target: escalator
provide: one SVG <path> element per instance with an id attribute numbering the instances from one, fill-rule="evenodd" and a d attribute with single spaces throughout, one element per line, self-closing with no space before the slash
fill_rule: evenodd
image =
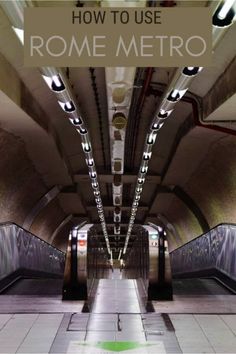
<path id="1" fill-rule="evenodd" d="M 20 278 L 11 285 L 1 292 L 2 295 L 24 295 L 29 296 L 27 295 L 48 296 L 61 296 L 61 291 L 63 283 L 63 279 L 43 278 Z"/>
<path id="2" fill-rule="evenodd" d="M 172 280 L 173 292 L 174 295 L 195 296 L 218 295 L 230 295 L 234 294 L 231 290 L 226 287 L 216 279 L 212 278 L 187 278 L 185 279 L 174 279 Z"/>
<path id="3" fill-rule="evenodd" d="M 17 295 L 51 295 L 59 294 L 59 287 L 61 291 L 65 259 L 65 254 L 61 251 L 36 236 L 25 230 L 21 227 L 13 223 L 0 224 L 0 294 Z"/>

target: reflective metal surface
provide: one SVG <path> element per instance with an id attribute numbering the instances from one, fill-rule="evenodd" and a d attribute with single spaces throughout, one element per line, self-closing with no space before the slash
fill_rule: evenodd
<path id="1" fill-rule="evenodd" d="M 65 254 L 64 253 L 28 232 L 15 224 L 10 223 L 0 225 L 0 280 L 21 269 L 33 271 L 49 273 L 59 275 L 63 275 Z"/>
<path id="2" fill-rule="evenodd" d="M 65 271 L 64 275 L 63 296 L 63 300 L 87 300 L 91 304 L 95 295 L 99 279 L 108 277 L 109 269 L 109 264 L 107 260 L 107 252 L 101 245 L 95 228 L 90 224 L 85 225 L 83 224 L 72 230 L 69 238 L 66 259 Z"/>
<path id="3" fill-rule="evenodd" d="M 60 193 L 60 188 L 57 186 L 55 186 L 45 194 L 35 205 L 27 216 L 23 224 L 23 228 L 27 230 L 30 230 L 31 225 L 33 224 L 34 220 L 36 217 L 45 206 L 50 202 Z"/>
<path id="4" fill-rule="evenodd" d="M 236 225 L 230 224 L 223 224 L 216 227 L 207 233 L 193 240 L 172 252 L 171 253 L 172 273 L 176 275 L 183 273 L 190 273 L 209 269 L 216 269 L 228 276 L 232 279 L 236 280 L 236 264 L 235 260 L 236 248 Z"/>
<path id="5" fill-rule="evenodd" d="M 133 279 L 137 279 L 140 295 L 145 303 L 146 300 L 168 299 L 172 300 L 172 278 L 167 241 L 162 238 L 160 233 L 156 232 L 155 234 L 150 232 L 148 228 L 141 227 L 136 229 L 136 240 L 127 255 L 125 262 L 125 277 Z"/>

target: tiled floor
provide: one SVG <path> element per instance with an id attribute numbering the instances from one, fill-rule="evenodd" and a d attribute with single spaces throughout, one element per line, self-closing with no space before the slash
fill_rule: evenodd
<path id="1" fill-rule="evenodd" d="M 29 296 L 15 295 L 0 295 L 0 313 L 13 313 L 11 314 L 18 313 L 62 313 L 81 312 L 84 303 L 81 301 L 62 301 L 62 296 L 37 296 L 33 295 Z"/>
<path id="2" fill-rule="evenodd" d="M 175 333 L 181 348 L 184 353 L 236 353 L 236 315 L 204 315 L 200 314 L 190 315 L 191 314 L 175 315 L 171 314 L 170 318 L 175 329 Z"/>
<path id="3" fill-rule="evenodd" d="M 186 313 L 194 313 L 209 314 L 207 313 L 224 314 L 228 313 L 231 314 L 236 314 L 236 295 L 210 295 L 196 296 L 192 296 L 174 295 L 174 301 L 160 301 L 162 302 L 153 301 L 153 305 L 156 312 L 163 313 L 181 313 L 179 314 Z"/>
<path id="4" fill-rule="evenodd" d="M 51 297 L 23 296 L 0 296 L 0 349 L 1 354 L 15 353 L 68 354 L 72 353 L 85 354 L 106 354 L 114 352 L 119 352 L 123 354 L 194 353 L 236 353 L 236 315 L 229 313 L 236 310 L 236 297 L 229 295 L 189 297 L 175 296 L 174 302 L 157 302 L 153 305 L 157 311 L 153 313 L 147 313 L 141 308 L 138 300 L 135 282 L 131 280 L 114 279 L 100 281 L 95 301 L 91 313 L 81 313 L 82 302 L 62 302 L 59 298 Z"/>
<path id="5" fill-rule="evenodd" d="M 71 314 L 32 314 L 0 315 L 0 353 L 59 353 L 95 353 L 110 353 L 110 350 L 104 350 L 98 347 L 98 343 L 115 342 L 131 342 L 138 347 L 127 350 L 130 354 L 149 353 L 236 353 L 236 316 L 227 314 L 223 315 L 175 314 L 170 315 L 174 333 L 168 330 L 161 319 L 161 315 L 155 313 L 146 315 L 142 314 L 142 325 L 137 315 L 124 315 L 121 319 L 121 323 L 124 333 L 120 332 L 120 338 L 114 334 L 118 332 L 112 330 L 116 329 L 116 318 L 106 314 L 107 318 L 95 317 L 89 322 L 87 314 L 81 314 L 77 315 L 82 323 L 81 317 L 84 317 L 84 323 L 90 323 L 87 327 L 71 327 L 68 332 L 68 325 L 71 321 Z M 143 332 L 145 337 L 135 335 Z M 144 346 L 148 344 L 148 348 Z M 122 353 L 126 353 L 125 349 Z M 109 329 L 108 324 L 111 325 Z M 97 324 L 98 326 L 92 327 Z"/>
<path id="6" fill-rule="evenodd" d="M 0 335 L 0 353 L 48 353 L 55 337 L 59 326 L 63 318 L 63 314 L 24 314 L 4 315 L 0 314 L 0 321 L 1 326 Z"/>

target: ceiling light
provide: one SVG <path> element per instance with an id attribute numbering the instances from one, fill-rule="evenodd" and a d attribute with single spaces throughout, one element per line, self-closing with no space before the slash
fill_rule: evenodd
<path id="1" fill-rule="evenodd" d="M 184 75 L 189 76 L 194 76 L 199 73 L 202 69 L 204 67 L 184 67 L 183 72 Z"/>
<path id="2" fill-rule="evenodd" d="M 178 90 L 174 89 L 171 94 L 171 97 L 175 99 L 177 98 L 179 94 Z"/>
<path id="3" fill-rule="evenodd" d="M 75 112 L 75 107 L 72 101 L 67 101 L 69 102 L 66 102 L 64 106 L 64 110 L 69 113 L 73 112 L 74 110 Z"/>
<path id="4" fill-rule="evenodd" d="M 159 128 L 158 127 L 159 123 L 154 123 L 152 126 L 153 131 L 154 130 Z"/>
<path id="5" fill-rule="evenodd" d="M 159 113 L 158 112 L 158 117 L 162 119 L 164 119 L 168 117 L 168 112 L 166 112 L 166 111 L 161 109 Z M 159 127 L 159 124 L 158 125 Z"/>
<path id="6" fill-rule="evenodd" d="M 94 160 L 92 159 L 88 159 L 87 161 L 87 165 L 90 167 L 94 166 Z"/>
<path id="7" fill-rule="evenodd" d="M 55 75 L 52 75 L 52 78 L 50 78 L 51 82 L 50 83 L 49 88 L 56 92 L 61 92 L 65 90 L 65 87 L 63 82 L 59 74 Z M 45 78 L 43 74 L 43 76 L 44 78 L 47 83 L 46 76 Z"/>
<path id="8" fill-rule="evenodd" d="M 152 129 L 158 131 L 159 130 L 161 129 L 164 124 L 164 122 L 160 122 L 162 123 L 158 123 L 157 126 L 155 125 L 156 128 L 154 129 L 153 126 L 154 126 L 153 124 Z M 156 140 L 156 137 L 155 138 Z"/>
<path id="9" fill-rule="evenodd" d="M 235 15 L 235 10 L 233 5 L 235 1 L 231 0 L 227 0 L 223 2 L 221 2 L 221 3 L 216 10 L 213 16 L 212 21 L 213 26 L 221 28 L 223 28 L 227 27 L 231 25 L 234 19 Z"/>
<path id="10" fill-rule="evenodd" d="M 138 180 L 138 184 L 140 184 L 140 185 L 144 183 L 145 179 L 143 178 L 139 178 Z"/>
<path id="11" fill-rule="evenodd" d="M 88 133 L 87 130 L 88 129 L 82 128 L 80 127 L 79 129 L 79 133 L 83 135 Z"/>
<path id="12" fill-rule="evenodd" d="M 88 152 L 87 153 L 91 151 L 91 149 L 89 143 L 82 143 L 82 145 L 84 152 Z"/>
<path id="13" fill-rule="evenodd" d="M 188 88 L 182 90 L 174 89 L 173 89 L 167 98 L 167 100 L 171 101 L 172 102 L 176 102 L 180 100 L 184 95 L 186 92 Z"/>
<path id="14" fill-rule="evenodd" d="M 141 173 L 147 173 L 148 167 L 146 166 L 141 167 L 141 171 L 140 169 Z"/>
<path id="15" fill-rule="evenodd" d="M 147 160 L 146 161 L 150 159 L 152 154 L 150 151 L 150 153 L 144 152 L 143 156 L 143 160 Z"/>
<path id="16" fill-rule="evenodd" d="M 75 125 L 81 125 L 83 123 L 80 117 L 78 117 L 73 119 L 72 118 L 72 123 Z"/>
<path id="17" fill-rule="evenodd" d="M 223 5 L 221 9 L 218 14 L 218 18 L 222 20 L 223 18 L 224 20 L 232 7 L 235 1 L 236 0 L 226 0 Z"/>
<path id="18" fill-rule="evenodd" d="M 12 27 L 12 28 L 20 41 L 23 46 L 24 44 L 24 31 L 23 29 L 17 28 L 13 26 Z"/>
<path id="19" fill-rule="evenodd" d="M 68 101 L 64 103 L 65 102 L 58 101 L 58 102 L 61 107 L 66 113 L 70 113 L 75 111 L 75 107 L 72 101 Z"/>
<path id="20" fill-rule="evenodd" d="M 53 74 L 52 79 L 54 83 L 57 88 L 61 87 L 61 81 L 58 75 L 54 75 Z"/>
<path id="21" fill-rule="evenodd" d="M 96 172 L 91 172 L 89 173 L 91 178 L 94 179 L 97 177 L 97 176 Z"/>
<path id="22" fill-rule="evenodd" d="M 153 133 L 148 134 L 147 143 L 148 144 L 154 144 L 156 139 L 156 135 L 158 134 L 156 134 L 152 132 Z"/>

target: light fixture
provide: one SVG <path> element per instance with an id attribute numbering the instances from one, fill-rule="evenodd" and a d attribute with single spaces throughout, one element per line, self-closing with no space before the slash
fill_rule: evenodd
<path id="1" fill-rule="evenodd" d="M 81 117 L 77 118 L 75 112 L 79 109 L 73 101 L 73 94 L 71 91 L 70 84 L 64 72 L 54 67 L 41 67 L 40 70 L 43 78 L 46 82 L 48 86 L 54 93 L 63 111 L 67 113 L 73 113 L 72 117 L 69 118 L 73 125 L 77 126 L 83 123 Z M 15 1 L 3 1 L 1 5 L 8 17 L 12 25 L 14 31 L 22 44 L 24 44 L 24 31 L 21 29 L 24 28 L 24 9 L 31 6 L 35 6 L 30 2 L 32 1 L 19 0 Z M 92 183 L 92 187 L 97 193 L 99 186 L 96 178 L 97 176 L 95 169 L 95 164 L 93 160 L 91 143 L 86 135 L 87 131 L 83 126 L 80 129 L 83 151 L 84 150 L 86 160 L 90 169 L 90 173 L 93 178 Z M 111 251 L 105 221 L 104 220 L 103 232 L 106 242 L 107 250 L 110 255 Z M 99 203 L 96 207 L 103 213 L 103 209 L 101 201 L 99 197 Z M 94 171 L 90 168 L 94 166 Z M 101 215 L 102 218 L 104 218 L 104 214 Z"/>
<path id="2" fill-rule="evenodd" d="M 94 160 L 92 159 L 88 159 L 87 161 L 87 165 L 90 167 L 94 166 Z"/>
<path id="3" fill-rule="evenodd" d="M 70 100 L 71 101 L 64 102 L 58 101 L 59 104 L 63 110 L 67 113 L 71 113 L 75 111 L 75 107 L 73 102 Z"/>
<path id="4" fill-rule="evenodd" d="M 69 119 L 73 122 L 71 123 L 75 125 L 75 126 L 80 125 L 83 123 L 80 117 L 77 117 L 73 119 Z"/>
<path id="5" fill-rule="evenodd" d="M 79 133 L 83 135 L 88 133 L 87 129 L 85 128 L 80 127 L 79 129 Z"/>
<path id="6" fill-rule="evenodd" d="M 168 101 L 175 102 L 179 101 L 184 95 L 188 89 L 187 87 L 186 89 L 178 90 L 179 89 L 174 89 L 172 90 L 167 98 Z"/>
<path id="7" fill-rule="evenodd" d="M 168 112 L 164 111 L 166 110 L 161 109 L 158 114 L 158 117 L 162 119 L 164 119 L 168 117 Z M 160 124 L 157 124 L 157 128 L 159 125 Z"/>
<path id="8" fill-rule="evenodd" d="M 23 46 L 24 44 L 24 30 L 16 27 L 12 26 L 12 28 L 20 41 Z"/>
<path id="9" fill-rule="evenodd" d="M 154 130 L 157 131 L 161 129 L 164 124 L 164 122 L 161 122 L 156 125 L 155 123 L 155 129 L 154 129 L 154 125 L 152 125 L 152 129 Z M 155 138 L 156 140 L 156 135 Z M 154 142 L 155 144 L 155 139 Z"/>
<path id="10" fill-rule="evenodd" d="M 147 144 L 151 144 L 151 145 L 155 143 L 156 138 L 157 134 L 153 132 L 149 134 L 148 135 L 147 140 Z"/>
<path id="11" fill-rule="evenodd" d="M 142 174 L 146 174 L 147 173 L 148 167 L 146 166 L 141 167 L 141 170 L 140 170 Z"/>
<path id="12" fill-rule="evenodd" d="M 179 95 L 179 91 L 175 89 L 171 92 L 171 95 L 170 95 L 173 99 L 177 99 L 177 98 Z"/>
<path id="13" fill-rule="evenodd" d="M 42 75 L 43 78 L 46 83 L 51 90 L 56 92 L 60 92 L 66 89 L 64 85 L 58 74 L 58 75 L 54 75 L 51 77 L 44 75 Z M 62 106 L 61 106 L 62 108 L 64 107 Z"/>
<path id="14" fill-rule="evenodd" d="M 142 188 L 138 187 L 136 189 L 136 193 L 140 194 L 142 192 Z"/>
<path id="15" fill-rule="evenodd" d="M 147 161 L 151 158 L 152 152 L 146 153 L 148 152 L 144 152 L 143 155 L 143 160 L 146 160 Z"/>
<path id="16" fill-rule="evenodd" d="M 60 75 L 53 75 L 52 78 L 52 83 L 56 86 L 54 87 L 60 88 L 62 86 L 62 82 L 59 76 Z"/>
<path id="17" fill-rule="evenodd" d="M 235 0 L 225 0 L 225 1 L 221 3 L 215 12 L 212 20 L 213 26 L 217 27 L 222 28 L 230 26 L 233 22 L 235 15 L 235 11 L 233 6 L 235 2 Z"/>
<path id="18" fill-rule="evenodd" d="M 142 178 L 138 178 L 138 184 L 142 185 L 143 184 L 145 180 L 143 176 Z"/>
<path id="19" fill-rule="evenodd" d="M 82 143 L 82 145 L 84 152 L 86 152 L 87 153 L 91 151 L 91 147 L 90 147 L 89 143 Z"/>
<path id="20" fill-rule="evenodd" d="M 184 75 L 189 76 L 194 76 L 200 72 L 203 68 L 204 67 L 184 67 L 183 71 L 182 72 Z"/>
<path id="21" fill-rule="evenodd" d="M 89 172 L 89 174 L 91 178 L 91 179 L 95 179 L 97 176 L 96 172 Z"/>
<path id="22" fill-rule="evenodd" d="M 72 101 L 68 101 L 64 104 L 64 108 L 65 112 L 70 113 L 74 111 L 75 111 L 75 107 Z"/>
<path id="23" fill-rule="evenodd" d="M 222 20 L 225 19 L 232 7 L 235 1 L 236 0 L 226 0 L 223 5 L 218 14 L 218 18 Z"/>

